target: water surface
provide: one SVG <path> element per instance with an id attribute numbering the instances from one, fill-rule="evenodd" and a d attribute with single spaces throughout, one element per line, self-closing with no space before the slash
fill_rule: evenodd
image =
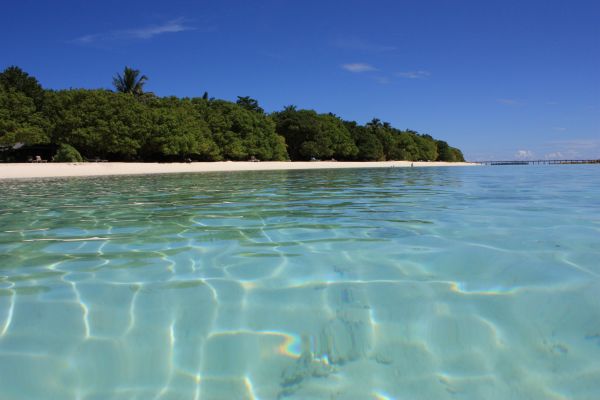
<path id="1" fill-rule="evenodd" d="M 593 399 L 600 398 L 600 172 L 597 166 L 518 166 L 223 173 L 2 181 L 0 187 L 0 390 L 2 399 Z"/>

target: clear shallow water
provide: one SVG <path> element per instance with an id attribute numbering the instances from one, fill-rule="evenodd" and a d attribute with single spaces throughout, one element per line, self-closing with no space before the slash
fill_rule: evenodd
<path id="1" fill-rule="evenodd" d="M 5 399 L 510 399 L 600 399 L 600 168 L 593 166 L 502 167 L 297 171 L 6 181 L 0 183 L 0 398 Z"/>

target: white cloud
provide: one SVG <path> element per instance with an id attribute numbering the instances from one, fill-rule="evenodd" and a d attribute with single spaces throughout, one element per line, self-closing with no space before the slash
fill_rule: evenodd
<path id="1" fill-rule="evenodd" d="M 525 161 L 529 160 L 546 159 L 576 160 L 591 159 L 600 159 L 600 139 L 595 139 L 600 137 L 599 133 L 594 131 L 595 137 L 580 137 L 571 139 L 542 141 L 526 145 L 517 151 L 514 149 L 495 146 L 490 153 L 479 153 L 463 149 L 465 156 L 470 160 L 521 160 Z"/>
<path id="2" fill-rule="evenodd" d="M 540 153 L 542 150 L 546 158 L 553 159 L 600 159 L 600 139 L 590 138 L 574 138 L 572 139 L 547 141 L 547 142 L 540 143 Z"/>
<path id="3" fill-rule="evenodd" d="M 559 131 L 560 132 L 565 131 L 568 129 L 564 127 L 553 127 L 552 129 L 555 131 Z"/>
<path id="4" fill-rule="evenodd" d="M 551 141 L 547 143 L 547 145 L 560 148 L 564 151 L 575 153 L 583 152 L 587 152 L 600 153 L 600 139 L 572 139 L 570 140 L 563 140 Z"/>
<path id="5" fill-rule="evenodd" d="M 127 39 L 134 39 L 143 40 L 150 39 L 158 35 L 169 33 L 176 33 L 186 31 L 195 30 L 195 27 L 187 26 L 183 18 L 178 18 L 176 19 L 170 20 L 158 25 L 152 25 L 140 28 L 121 30 L 116 30 L 103 33 L 91 34 L 84 35 L 72 41 L 82 44 L 89 44 L 102 41 L 111 41 Z"/>
<path id="6" fill-rule="evenodd" d="M 532 158 L 534 154 L 532 151 L 528 150 L 518 150 L 514 155 L 516 158 L 521 160 L 530 159 Z"/>
<path id="7" fill-rule="evenodd" d="M 370 64 L 362 63 L 350 63 L 348 64 L 344 64 L 343 63 L 342 68 L 348 71 L 355 73 L 359 73 L 372 71 L 376 71 L 377 69 L 371 65 Z"/>
<path id="8" fill-rule="evenodd" d="M 419 71 L 412 71 L 398 72 L 396 75 L 403 78 L 414 79 L 422 79 L 426 78 L 430 76 L 430 72 L 422 70 L 417 70 Z"/>

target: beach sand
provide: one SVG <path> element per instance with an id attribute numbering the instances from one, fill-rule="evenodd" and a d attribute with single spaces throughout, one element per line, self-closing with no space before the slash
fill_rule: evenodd
<path id="1" fill-rule="evenodd" d="M 66 177 L 100 176 L 117 175 L 131 175 L 177 173 L 240 171 L 291 170 L 314 169 L 363 168 L 375 168 L 416 167 L 457 166 L 478 165 L 473 163 L 423 162 L 397 161 L 375 162 L 346 162 L 330 161 L 296 162 L 226 162 L 162 163 L 125 163 L 121 162 L 93 163 L 12 163 L 0 164 L 0 179 L 37 178 Z"/>

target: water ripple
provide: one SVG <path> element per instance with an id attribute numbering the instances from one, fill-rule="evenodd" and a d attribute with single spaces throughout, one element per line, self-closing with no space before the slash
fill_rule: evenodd
<path id="1" fill-rule="evenodd" d="M 600 218 L 600 175 L 594 166 L 532 167 L 250 172 L 0 181 L 0 388 L 7 399 L 277 399 L 333 398 L 338 399 L 453 399 L 599 398 L 600 344 Z"/>

